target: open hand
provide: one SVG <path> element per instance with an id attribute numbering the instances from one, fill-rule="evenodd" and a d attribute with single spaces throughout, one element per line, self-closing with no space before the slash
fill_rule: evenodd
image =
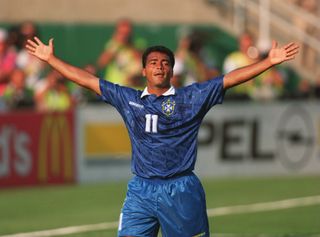
<path id="1" fill-rule="evenodd" d="M 278 45 L 276 41 L 272 41 L 272 47 L 270 51 L 269 52 L 268 56 L 272 65 L 278 64 L 283 62 L 286 61 L 294 59 L 297 54 L 299 51 L 299 45 L 293 42 L 289 43 L 286 45 L 280 48 L 277 47 L 277 44 Z"/>
<path id="2" fill-rule="evenodd" d="M 47 61 L 49 60 L 51 56 L 53 56 L 54 49 L 53 45 L 53 41 L 52 37 L 49 41 L 49 45 L 46 45 L 42 43 L 39 38 L 35 37 L 34 36 L 34 40 L 27 40 L 26 48 L 29 53 L 37 57 L 42 60 Z"/>

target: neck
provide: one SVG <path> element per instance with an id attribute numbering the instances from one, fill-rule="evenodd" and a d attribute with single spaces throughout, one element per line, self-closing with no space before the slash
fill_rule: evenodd
<path id="1" fill-rule="evenodd" d="M 160 96 L 170 89 L 171 85 L 169 84 L 168 86 L 162 87 L 153 87 L 148 85 L 147 87 L 147 91 L 151 94 L 155 94 L 156 96 Z"/>

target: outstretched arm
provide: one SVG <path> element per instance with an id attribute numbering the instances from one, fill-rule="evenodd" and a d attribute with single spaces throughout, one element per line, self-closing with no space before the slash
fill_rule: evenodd
<path id="1" fill-rule="evenodd" d="M 260 61 L 244 67 L 236 69 L 225 75 L 224 80 L 224 89 L 227 89 L 245 82 L 253 78 L 275 65 L 282 63 L 282 62 L 294 59 L 296 54 L 298 53 L 299 46 L 295 43 L 290 43 L 280 48 L 277 47 L 277 42 L 273 40 L 271 49 L 269 52 L 268 57 Z"/>
<path id="2" fill-rule="evenodd" d="M 36 37 L 34 37 L 34 40 L 28 40 L 27 43 L 26 48 L 30 54 L 31 54 L 46 62 L 59 72 L 65 77 L 81 86 L 85 87 L 92 90 L 98 94 L 101 95 L 99 84 L 99 79 L 95 76 L 82 69 L 71 65 L 63 61 L 55 56 L 54 53 L 53 39 L 50 39 L 48 45 L 46 45 Z"/>

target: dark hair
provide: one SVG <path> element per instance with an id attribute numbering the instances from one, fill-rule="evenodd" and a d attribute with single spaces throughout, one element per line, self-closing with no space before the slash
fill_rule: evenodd
<path id="1" fill-rule="evenodd" d="M 158 45 L 154 46 L 152 46 L 147 48 L 144 52 L 142 56 L 142 64 L 143 68 L 145 68 L 148 55 L 153 52 L 159 52 L 165 54 L 169 57 L 169 60 L 170 64 L 172 67 L 173 69 L 175 62 L 174 53 L 168 48 L 164 46 Z"/>

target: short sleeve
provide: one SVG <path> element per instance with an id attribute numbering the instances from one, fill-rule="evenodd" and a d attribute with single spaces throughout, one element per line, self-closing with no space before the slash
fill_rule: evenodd
<path id="1" fill-rule="evenodd" d="M 103 101 L 113 106 L 121 113 L 122 110 L 127 106 L 129 99 L 130 101 L 130 96 L 134 95 L 136 91 L 130 88 L 118 85 L 102 79 L 99 79 L 99 84 L 101 92 L 101 97 Z"/>
<path id="2" fill-rule="evenodd" d="M 223 103 L 225 91 L 224 92 L 223 83 L 224 75 L 217 77 L 202 83 L 195 83 L 191 86 L 193 87 L 192 92 L 194 96 L 197 103 L 201 105 L 202 109 L 205 113 L 216 104 L 221 104 Z"/>
<path id="3" fill-rule="evenodd" d="M 208 81 L 208 94 L 207 103 L 208 109 L 209 109 L 215 105 L 218 104 L 222 104 L 224 99 L 225 91 L 223 86 L 223 82 L 224 76 L 220 76 L 218 77 L 217 77 Z"/>

